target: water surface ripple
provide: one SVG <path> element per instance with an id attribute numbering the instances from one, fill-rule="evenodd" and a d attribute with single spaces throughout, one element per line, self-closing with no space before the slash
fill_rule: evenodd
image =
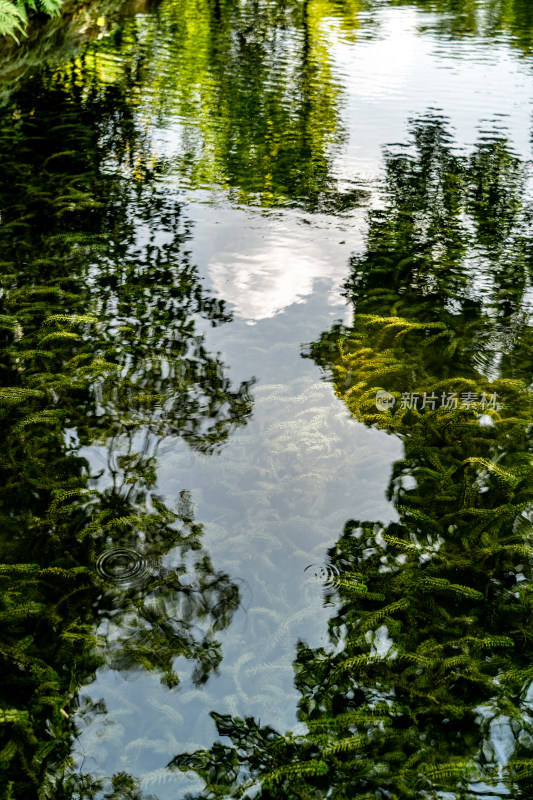
<path id="1" fill-rule="evenodd" d="M 529 0 L 364 0 L 142 1 L 115 10 L 102 0 L 63 27 L 53 21 L 17 52 L 8 48 L 0 77 L 0 267 L 2 604 L 0 735 L 0 800 L 250 797 L 529 798 L 533 772 L 531 640 L 533 526 L 531 288 L 532 284 L 531 103 L 533 8 Z"/>

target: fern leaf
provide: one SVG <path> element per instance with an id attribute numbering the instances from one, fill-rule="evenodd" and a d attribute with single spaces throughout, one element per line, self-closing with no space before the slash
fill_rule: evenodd
<path id="1" fill-rule="evenodd" d="M 9 0 L 0 0 L 0 35 L 13 37 L 18 44 L 19 40 L 15 34 L 19 31 L 23 32 L 23 25 L 26 21 L 26 15 L 23 9 L 17 6 Z"/>

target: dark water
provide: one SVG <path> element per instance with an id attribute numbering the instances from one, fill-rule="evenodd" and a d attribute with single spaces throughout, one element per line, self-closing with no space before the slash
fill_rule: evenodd
<path id="1" fill-rule="evenodd" d="M 525 0 L 358 2 L 163 2 L 155 8 L 101 9 L 94 25 L 60 47 L 43 37 L 40 59 L 5 66 L 0 119 L 0 550 L 1 604 L 0 799 L 354 798 L 528 798 L 533 788 L 533 293 L 531 158 L 533 6 Z"/>

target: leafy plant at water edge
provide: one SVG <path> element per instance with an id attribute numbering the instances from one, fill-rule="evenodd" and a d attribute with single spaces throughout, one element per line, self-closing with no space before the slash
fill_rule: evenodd
<path id="1" fill-rule="evenodd" d="M 17 33 L 23 30 L 23 24 L 26 20 L 26 16 L 22 8 L 9 0 L 0 0 L 0 35 L 8 35 L 16 38 Z"/>

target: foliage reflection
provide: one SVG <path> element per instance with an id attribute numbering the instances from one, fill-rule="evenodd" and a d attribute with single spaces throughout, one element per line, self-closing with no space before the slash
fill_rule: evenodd
<path id="1" fill-rule="evenodd" d="M 180 175 L 193 187 L 224 187 L 236 201 L 269 207 L 295 205 L 312 210 L 336 210 L 359 204 L 367 195 L 358 187 L 341 187 L 333 169 L 333 158 L 343 137 L 340 115 L 340 85 L 334 74 L 328 26 L 334 22 L 349 39 L 358 28 L 359 1 L 334 3 L 327 0 L 306 0 L 302 2 L 216 2 L 189 0 L 184 3 L 165 0 L 153 15 L 142 20 L 132 19 L 113 35 L 86 48 L 83 68 L 94 71 L 102 83 L 120 84 L 125 75 L 135 75 L 135 91 L 148 86 L 146 94 L 137 100 L 143 111 L 165 127 L 178 114 L 182 127 L 176 160 Z"/>
<path id="2" fill-rule="evenodd" d="M 532 264 L 532 242 L 528 229 L 531 211 L 525 199 L 525 168 L 500 135 L 486 136 L 468 157 L 456 153 L 446 120 L 432 115 L 413 122 L 409 144 L 386 150 L 386 201 L 383 209 L 370 212 L 367 249 L 354 259 L 346 290 L 355 307 L 352 327 L 336 326 L 310 347 L 310 355 L 321 365 L 355 418 L 402 438 L 405 457 L 394 465 L 389 488 L 399 519 L 386 527 L 378 522 L 351 520 L 328 555 L 331 580 L 325 599 L 338 605 L 329 625 L 330 646 L 313 650 L 300 641 L 294 666 L 296 685 L 301 695 L 298 713 L 304 732 L 281 734 L 249 717 L 245 720 L 213 713 L 219 734 L 231 738 L 231 744 L 216 743 L 211 750 L 179 755 L 170 764 L 183 770 L 194 770 L 207 784 L 199 797 L 344 798 L 530 797 L 533 777 L 532 659 L 533 471 L 531 434 L 533 411 L 530 389 L 531 339 L 527 308 Z M 396 402 L 381 412 L 376 405 L 376 392 L 388 391 Z"/>
<path id="3" fill-rule="evenodd" d="M 525 53 L 530 54 L 533 44 L 533 9 L 529 0 L 489 0 L 481 3 L 477 0 L 391 0 L 391 6 L 415 6 L 423 11 L 439 13 L 439 18 L 430 23 L 432 28 L 439 34 L 456 39 L 474 35 L 492 38 L 503 35 L 509 37 L 512 43 Z"/>
<path id="4" fill-rule="evenodd" d="M 186 247 L 191 235 L 182 207 L 162 185 L 163 163 L 154 161 L 119 88 L 80 84 L 74 69 L 60 80 L 44 74 L 15 95 L 0 124 L 1 372 L 0 555 L 1 601 L 0 796 L 4 799 L 72 796 L 71 779 L 57 777 L 68 767 L 79 687 L 92 680 L 97 667 L 156 670 L 167 687 L 177 686 L 176 658 L 181 655 L 193 662 L 193 681 L 203 683 L 222 659 L 216 632 L 227 626 L 239 602 L 239 590 L 226 574 L 215 570 L 202 546 L 202 532 L 184 488 L 176 508 L 166 505 L 156 492 L 158 453 L 163 437 L 179 437 L 199 452 L 214 453 L 251 412 L 250 381 L 233 389 L 220 359 L 206 351 L 200 325 L 225 323 L 231 320 L 222 303 L 205 294 Z M 147 567 L 133 580 L 121 580 L 121 557 L 135 552 Z M 128 776 L 117 776 L 109 797 L 132 797 L 136 789 Z M 84 791 L 98 795 L 98 783 L 87 779 Z M 97 473 L 97 455 L 105 454 L 105 468 Z M 107 555 L 108 573 L 101 567 Z"/>

